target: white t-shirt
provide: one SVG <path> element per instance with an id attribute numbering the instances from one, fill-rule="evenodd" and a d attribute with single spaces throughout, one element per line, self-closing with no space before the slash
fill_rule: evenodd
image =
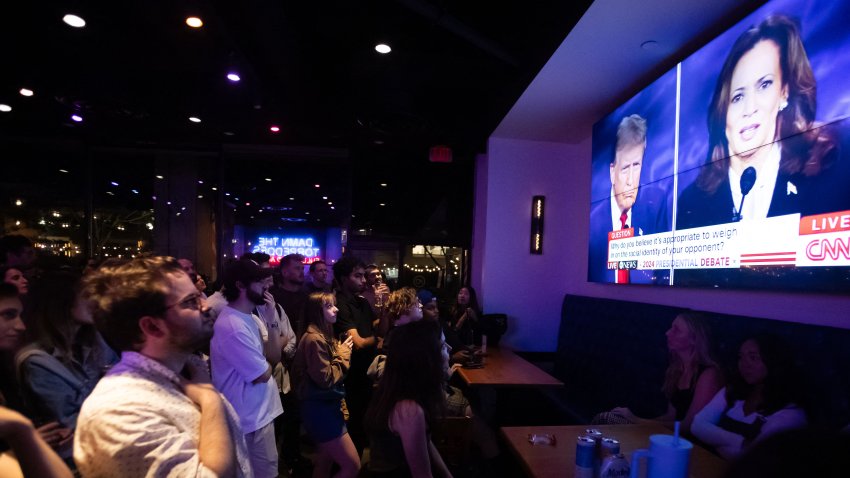
<path id="1" fill-rule="evenodd" d="M 694 418 L 691 430 L 696 437 L 715 448 L 720 455 L 727 459 L 735 457 L 743 451 L 744 437 L 735 433 L 722 429 L 718 425 L 727 405 L 725 394 L 727 388 L 722 388 L 715 396 Z M 790 404 L 784 408 L 766 416 L 756 413 L 745 415 L 743 410 L 744 400 L 737 400 L 726 413 L 728 417 L 736 421 L 751 424 L 762 417 L 765 421 L 755 442 L 783 430 L 804 427 L 807 423 L 805 412 L 794 404 Z"/>
<path id="2" fill-rule="evenodd" d="M 223 309 L 215 322 L 214 333 L 210 346 L 213 383 L 231 403 L 239 416 L 242 429 L 246 434 L 257 430 L 270 423 L 283 412 L 277 385 L 271 376 L 265 383 L 251 383 L 266 371 L 269 365 L 264 356 L 260 333 L 250 314 L 244 314 L 228 306 Z"/>

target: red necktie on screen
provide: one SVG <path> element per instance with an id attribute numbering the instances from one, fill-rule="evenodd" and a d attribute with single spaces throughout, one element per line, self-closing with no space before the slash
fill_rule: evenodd
<path id="1" fill-rule="evenodd" d="M 617 269 L 617 279 L 616 283 L 625 284 L 629 283 L 629 271 L 626 269 Z M 623 212 L 620 217 L 621 229 L 626 229 L 629 227 L 626 223 L 628 216 L 626 212 Z"/>

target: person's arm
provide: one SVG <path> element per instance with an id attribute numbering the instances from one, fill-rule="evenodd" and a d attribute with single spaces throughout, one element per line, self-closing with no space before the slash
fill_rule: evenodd
<path id="1" fill-rule="evenodd" d="M 351 336 L 337 348 L 337 353 L 333 353 L 312 334 L 308 334 L 301 345 L 306 348 L 305 353 L 307 364 L 306 374 L 317 386 L 324 388 L 329 388 L 343 380 L 349 368 L 352 344 Z"/>
<path id="2" fill-rule="evenodd" d="M 726 409 L 726 405 L 725 388 L 722 388 L 714 397 L 701 411 L 696 414 L 691 426 L 691 433 L 705 443 L 714 447 L 725 459 L 733 456 L 740 451 L 744 440 L 743 436 L 732 433 L 717 426 Z"/>
<path id="3" fill-rule="evenodd" d="M 424 412 L 418 404 L 411 400 L 403 400 L 395 405 L 389 419 L 390 430 L 398 434 L 402 442 L 405 458 L 413 478 L 432 478 L 431 467 L 430 443 L 427 434 Z"/>
<path id="4" fill-rule="evenodd" d="M 220 395 L 210 381 L 210 376 L 205 364 L 201 363 L 199 358 L 193 357 L 186 363 L 191 379 L 184 382 L 184 390 L 187 396 L 200 407 L 201 415 L 198 449 L 201 464 L 221 477 L 233 476 L 235 471 L 236 463 L 234 450 L 236 446 L 231 437 L 226 415 L 227 411 Z"/>
<path id="5" fill-rule="evenodd" d="M 23 475 L 27 477 L 62 478 L 71 478 L 74 476 L 62 460 L 38 434 L 29 420 L 19 413 L 5 407 L 0 406 L 0 438 L 7 442 L 14 452 Z"/>
<path id="6" fill-rule="evenodd" d="M 267 364 L 267 368 L 263 373 L 250 382 L 253 384 L 259 384 L 267 382 L 272 376 L 273 370 L 271 366 Z"/>
<path id="7" fill-rule="evenodd" d="M 459 331 L 463 326 L 464 323 L 468 317 L 468 313 L 469 309 L 467 307 L 467 309 L 456 322 L 453 327 L 454 331 Z"/>
<path id="8" fill-rule="evenodd" d="M 377 340 L 375 336 L 369 337 L 364 338 L 360 336 L 356 328 L 352 328 L 347 330 L 348 335 L 353 340 L 354 348 L 358 350 L 366 348 L 375 347 L 377 344 Z"/>
<path id="9" fill-rule="evenodd" d="M 778 432 L 786 430 L 805 427 L 808 424 L 806 414 L 801 408 L 794 406 L 789 407 L 778 411 L 769 416 L 765 417 L 765 422 L 759 434 L 753 441 L 753 443 L 757 442 Z"/>
<path id="10" fill-rule="evenodd" d="M 695 385 L 693 399 L 680 426 L 683 433 L 690 433 L 691 428 L 695 415 L 706 406 L 723 386 L 723 379 L 721 373 L 716 368 L 712 367 L 704 370 L 700 375 Z"/>
<path id="11" fill-rule="evenodd" d="M 284 343 L 281 334 L 280 322 L 273 296 L 268 291 L 264 293 L 265 304 L 256 308 L 260 318 L 267 330 L 267 336 L 263 342 L 263 353 L 272 368 L 281 361 L 282 351 Z"/>
<path id="12" fill-rule="evenodd" d="M 665 426 L 671 428 L 675 420 L 675 409 L 668 402 L 668 407 L 664 414 L 651 419 L 643 418 L 636 416 L 628 407 L 618 407 L 611 410 L 611 413 L 615 413 L 624 417 L 634 424 L 650 424 L 659 422 Z"/>
<path id="13" fill-rule="evenodd" d="M 296 352 L 297 346 L 297 338 L 295 333 L 292 328 L 290 321 L 284 310 L 278 306 L 277 309 L 280 315 L 280 329 L 283 347 L 282 350 L 282 358 L 289 360 L 293 358 Z"/>
<path id="14" fill-rule="evenodd" d="M 215 329 L 217 337 L 221 331 L 221 342 L 212 353 L 222 350 L 223 359 L 232 365 L 241 378 L 246 382 L 257 384 L 267 382 L 272 374 L 272 369 L 263 353 L 262 346 L 260 339 L 256 334 L 256 330 L 249 329 L 248 324 L 238 322 Z"/>
<path id="15" fill-rule="evenodd" d="M 447 478 L 454 478 L 443 460 L 432 440 L 429 440 L 428 443 L 430 462 L 431 465 L 438 475 Z"/>

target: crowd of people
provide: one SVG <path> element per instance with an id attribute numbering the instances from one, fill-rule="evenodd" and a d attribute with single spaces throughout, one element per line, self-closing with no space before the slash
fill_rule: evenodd
<path id="1" fill-rule="evenodd" d="M 432 290 L 404 287 L 391 291 L 378 269 L 347 255 L 329 266 L 321 260 L 310 265 L 306 282 L 302 256 L 285 256 L 275 269 L 264 254 L 248 254 L 228 264 L 219 285 L 208 297 L 191 260 L 157 256 L 108 261 L 84 271 L 40 270 L 37 277 L 25 277 L 33 258 L 24 241 L 17 249 L 13 241 L 0 244 L 6 271 L 0 292 L 0 471 L 16 468 L 28 476 L 279 476 L 282 464 L 293 475 L 355 477 L 365 469 L 372 476 L 452 476 L 430 436 L 441 417 L 472 417 L 474 443 L 485 460 L 494 459 L 500 451 L 481 399 L 471 401 L 450 380 L 457 367 L 475 358 L 473 343 L 480 334 L 483 316 L 474 288 L 463 286 L 444 317 Z M 740 343 L 736 370 L 725 374 L 715 353 L 706 316 L 688 310 L 675 318 L 666 334 L 669 362 L 662 389 L 669 402 L 665 414 L 644 419 L 623 406 L 596 416 L 596 423 L 681 422 L 683 434 L 731 459 L 767 437 L 807 425 L 790 346 L 773 335 L 758 335 Z M 302 456 L 302 441 L 314 444 L 314 460 Z M 360 463 L 368 447 L 368 464 Z"/>
<path id="2" fill-rule="evenodd" d="M 0 289 L 0 344 L 3 362 L 0 378 L 0 466 L 18 467 L 27 476 L 239 476 L 278 477 L 282 466 L 295 475 L 355 477 L 361 472 L 363 449 L 370 448 L 368 472 L 375 476 L 452 476 L 429 436 L 435 421 L 444 416 L 470 416 L 474 412 L 460 389 L 447 384 L 456 364 L 469 360 L 474 327 L 481 313 L 471 287 L 462 289 L 451 315 L 442 320 L 433 292 L 408 288 L 390 291 L 379 268 L 347 256 L 330 265 L 321 260 L 310 264 L 308 282 L 302 256 L 284 256 L 276 269 L 264 253 L 248 254 L 226 265 L 220 281 L 210 291 L 190 260 L 156 256 L 91 263 L 83 271 L 34 269 L 32 244 L 20 237 L 3 237 L 3 283 Z M 302 456 L 301 441 L 313 443 L 317 454 L 312 461 Z M 380 381 L 368 371 L 380 364 Z"/>

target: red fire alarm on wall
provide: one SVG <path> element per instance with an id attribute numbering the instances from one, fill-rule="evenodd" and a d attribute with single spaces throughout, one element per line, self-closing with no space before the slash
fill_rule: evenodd
<path id="1" fill-rule="evenodd" d="M 452 163 L 452 151 L 450 147 L 441 145 L 437 145 L 430 148 L 429 155 L 429 159 L 431 162 L 444 163 Z"/>

